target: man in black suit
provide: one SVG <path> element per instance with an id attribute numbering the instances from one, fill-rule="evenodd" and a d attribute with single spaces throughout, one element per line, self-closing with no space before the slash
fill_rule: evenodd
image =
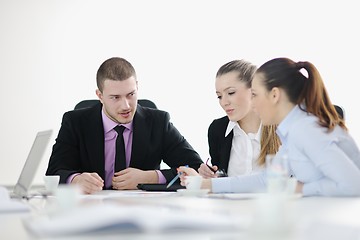
<path id="1" fill-rule="evenodd" d="M 138 85 L 134 68 L 128 61 L 122 58 L 110 58 L 101 65 L 97 73 L 97 88 L 96 93 L 101 103 L 91 108 L 71 111 L 65 113 L 62 120 L 62 124 L 51 154 L 46 175 L 60 175 L 60 183 L 72 183 L 80 185 L 84 193 L 93 193 L 105 189 L 136 189 L 138 183 L 168 183 L 177 173 L 175 168 L 185 165 L 197 169 L 202 162 L 199 155 L 173 125 L 170 121 L 170 115 L 164 111 L 142 107 L 137 102 Z M 115 145 L 118 134 L 113 128 L 119 125 L 126 127 L 123 134 L 125 144 L 126 168 L 118 171 L 114 170 L 115 162 Z M 159 170 L 161 161 L 165 162 L 171 169 Z"/>

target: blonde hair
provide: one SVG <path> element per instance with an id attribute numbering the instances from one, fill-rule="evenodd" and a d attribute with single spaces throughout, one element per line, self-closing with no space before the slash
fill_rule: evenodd
<path id="1" fill-rule="evenodd" d="M 220 67 L 216 75 L 218 77 L 227 73 L 232 72 L 238 72 L 238 80 L 246 84 L 247 88 L 251 88 L 252 79 L 257 69 L 256 65 L 253 64 L 243 59 L 239 60 L 234 60 L 227 63 Z M 260 144 L 261 148 L 259 157 L 256 163 L 260 166 L 263 166 L 265 163 L 265 158 L 267 154 L 275 154 L 278 150 L 281 144 L 279 139 L 276 133 L 276 126 L 263 126 L 261 135 Z"/>
<path id="2" fill-rule="evenodd" d="M 274 154 L 278 151 L 281 144 L 281 142 L 279 138 L 276 133 L 276 126 L 274 125 L 270 125 L 266 126 L 263 126 L 262 129 L 260 143 L 261 148 L 260 151 L 259 157 L 257 161 L 258 166 L 263 166 L 265 165 L 265 161 L 266 155 L 270 154 Z"/>

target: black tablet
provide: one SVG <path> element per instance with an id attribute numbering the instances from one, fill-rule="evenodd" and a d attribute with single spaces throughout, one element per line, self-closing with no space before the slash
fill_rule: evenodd
<path id="1" fill-rule="evenodd" d="M 186 187 L 179 185 L 181 184 L 174 184 L 168 188 L 167 187 L 166 188 L 167 184 L 138 184 L 137 187 L 139 189 L 147 191 L 177 191 L 179 189 L 183 189 Z"/>

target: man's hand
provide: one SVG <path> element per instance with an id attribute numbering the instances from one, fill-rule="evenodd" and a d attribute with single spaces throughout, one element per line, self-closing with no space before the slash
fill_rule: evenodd
<path id="1" fill-rule="evenodd" d="M 79 186 L 84 194 L 91 194 L 96 192 L 101 191 L 104 185 L 104 181 L 102 179 L 97 173 L 89 173 L 85 172 L 74 177 L 71 183 L 71 184 L 75 184 Z"/>
<path id="2" fill-rule="evenodd" d="M 113 189 L 122 190 L 124 190 L 137 189 L 137 185 L 140 183 L 158 183 L 158 175 L 155 170 L 153 170 L 145 171 L 134 168 L 127 168 L 125 169 L 115 173 L 113 178 L 112 181 L 112 185 Z"/>
<path id="3" fill-rule="evenodd" d="M 216 166 L 209 166 L 204 163 L 202 163 L 199 168 L 198 171 L 201 176 L 206 179 L 209 178 L 214 178 L 218 176 L 214 173 L 218 170 L 218 167 Z M 213 171 L 209 168 L 211 167 L 213 170 Z"/>

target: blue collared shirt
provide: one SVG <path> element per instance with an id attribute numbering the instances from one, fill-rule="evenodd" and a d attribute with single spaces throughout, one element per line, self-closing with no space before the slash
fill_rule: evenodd
<path id="1" fill-rule="evenodd" d="M 327 128 L 321 127 L 318 123 L 318 118 L 308 113 L 303 111 L 296 105 L 292 110 L 279 125 L 277 129 L 277 133 L 282 143 L 277 155 L 282 155 L 286 154 L 289 161 L 289 165 L 291 173 L 299 181 L 304 183 L 303 190 L 303 196 L 310 196 L 317 195 L 326 196 L 360 196 L 360 152 L 358 147 L 353 139 L 348 132 L 337 125 L 333 131 L 329 132 Z M 212 179 L 213 189 L 218 192 L 245 192 L 251 192 L 264 191 L 266 184 L 266 175 L 264 171 L 262 173 L 246 177 L 237 177 L 226 179 Z"/>

